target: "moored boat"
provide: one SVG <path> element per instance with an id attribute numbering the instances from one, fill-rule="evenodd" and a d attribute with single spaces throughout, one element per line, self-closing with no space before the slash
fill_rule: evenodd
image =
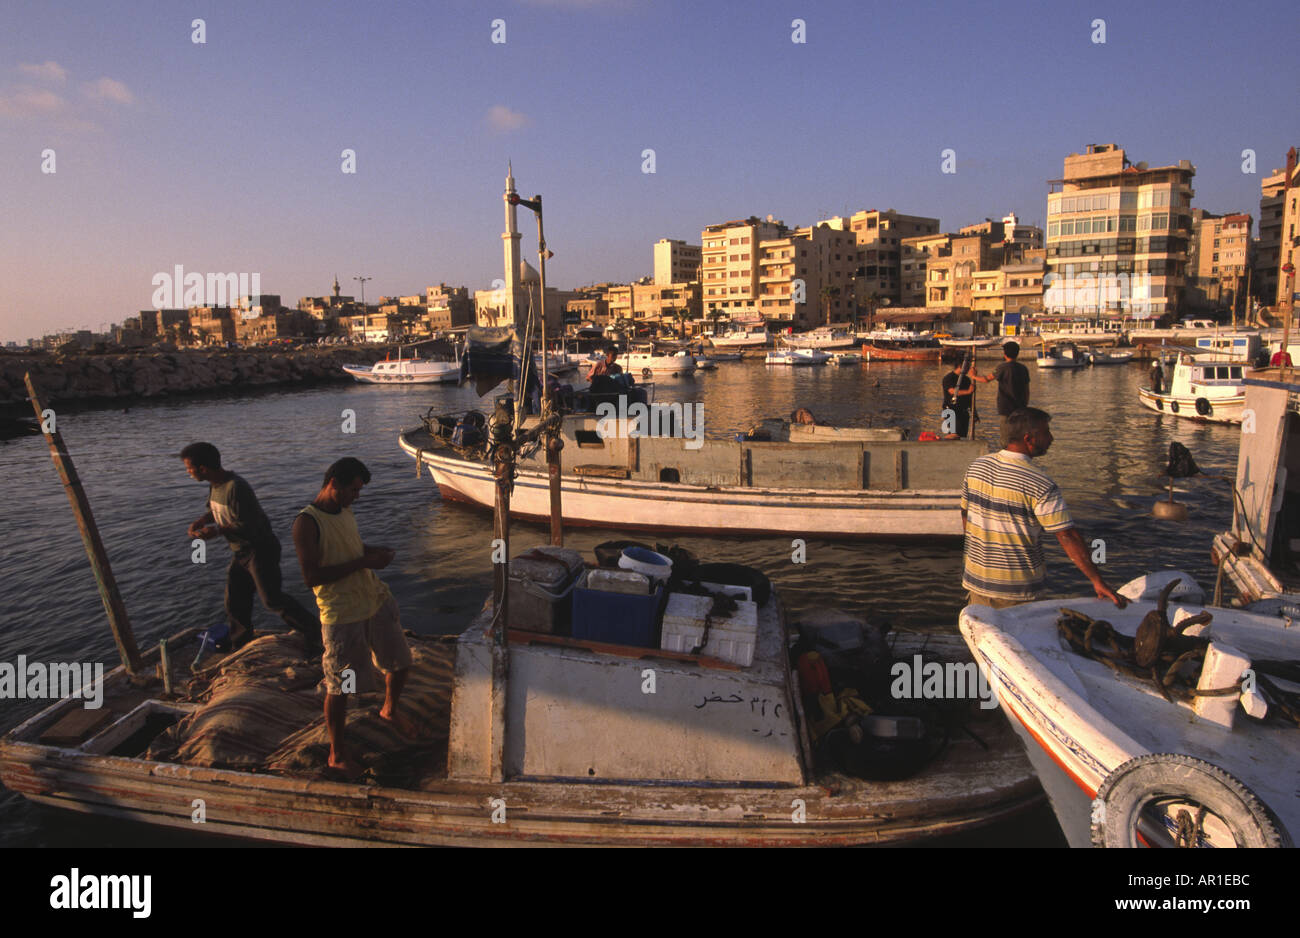
<path id="1" fill-rule="evenodd" d="M 788 347 L 798 349 L 816 349 L 821 350 L 853 347 L 856 342 L 855 336 L 845 329 L 837 329 L 829 327 L 820 327 L 809 332 L 798 334 L 788 334 L 781 337 L 783 344 Z"/>
<path id="2" fill-rule="evenodd" d="M 769 345 L 771 340 L 771 335 L 763 325 L 740 329 L 726 334 L 714 334 L 710 340 L 714 348 L 729 349 L 760 348 Z"/>
<path id="3" fill-rule="evenodd" d="M 1180 354 L 1172 364 L 1166 386 L 1159 394 L 1150 386 L 1138 387 L 1139 401 L 1149 409 L 1195 421 L 1238 424 L 1242 423 L 1246 394 L 1242 383 L 1246 366 L 1241 360 L 1205 358 Z"/>
<path id="4" fill-rule="evenodd" d="M 1300 832 L 1300 801 L 1293 790 L 1300 767 L 1300 730 L 1295 721 L 1295 670 L 1300 664 L 1300 638 L 1269 617 L 1203 605 L 1199 589 L 1180 573 L 1166 571 L 1127 585 L 1119 592 L 1137 600 L 1121 611 L 1108 601 L 1086 598 L 1037 602 L 1000 610 L 970 605 L 961 612 L 960 629 L 1027 749 L 1071 846 L 1108 846 L 1288 846 Z"/>
<path id="5" fill-rule="evenodd" d="M 1095 349 L 1090 354 L 1092 365 L 1105 365 L 1126 364 L 1133 359 L 1134 352 L 1130 350 L 1108 349 Z"/>
<path id="6" fill-rule="evenodd" d="M 631 351 L 619 357 L 618 362 L 628 373 L 645 377 L 689 376 L 697 370 L 695 358 L 688 352 L 683 350 L 672 354 L 657 354 L 652 351 Z"/>
<path id="7" fill-rule="evenodd" d="M 772 349 L 766 356 L 765 363 L 771 365 L 807 366 L 824 364 L 831 359 L 831 354 L 818 349 L 801 348 L 797 349 Z"/>
<path id="8" fill-rule="evenodd" d="M 344 371 L 361 383 L 393 384 L 455 383 L 460 379 L 461 366 L 458 361 L 444 361 L 419 358 L 418 354 L 411 357 L 403 357 L 403 350 L 399 346 L 397 359 L 386 358 L 371 365 L 346 364 L 342 365 Z"/>
<path id="9" fill-rule="evenodd" d="M 1086 367 L 1090 362 L 1089 354 L 1070 343 L 1046 347 L 1036 360 L 1039 369 L 1054 369 L 1065 370 Z"/>

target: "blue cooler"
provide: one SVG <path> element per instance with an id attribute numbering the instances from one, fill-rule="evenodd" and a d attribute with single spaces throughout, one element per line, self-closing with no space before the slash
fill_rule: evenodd
<path id="1" fill-rule="evenodd" d="M 572 605 L 572 637 L 606 643 L 659 649 L 660 641 L 660 624 L 667 591 L 660 587 L 648 596 L 601 591 L 580 587 L 573 590 Z"/>

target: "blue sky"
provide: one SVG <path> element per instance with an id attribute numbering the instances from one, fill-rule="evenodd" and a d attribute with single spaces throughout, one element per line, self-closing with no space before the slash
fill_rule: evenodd
<path id="1" fill-rule="evenodd" d="M 703 225 L 768 212 L 792 225 L 868 207 L 937 216 L 947 230 L 1015 210 L 1025 222 L 1043 223 L 1048 179 L 1060 176 L 1063 157 L 1093 142 L 1115 142 L 1154 166 L 1189 158 L 1196 166 L 1194 206 L 1258 215 L 1259 181 L 1300 138 L 1293 14 L 1282 2 L 1092 3 L 646 2 L 642 0 L 492 0 L 488 2 L 170 2 L 4 3 L 0 16 L 0 342 L 66 327 L 97 328 L 150 305 L 153 274 L 173 270 L 254 272 L 288 303 L 325 292 L 336 271 L 348 294 L 367 275 L 366 298 L 417 292 L 439 280 L 484 289 L 501 274 L 502 182 L 510 158 L 523 195 L 546 198 L 550 283 L 562 287 L 648 275 L 658 237 L 698 239 Z M 1243 174 L 1241 151 L 1257 151 L 1257 174 Z M 340 172 L 344 148 L 356 150 L 357 173 Z M 957 153 L 957 173 L 939 172 L 945 148 Z M 190 41 L 195 17 L 206 20 L 206 44 Z M 1105 19 L 1106 43 L 1091 42 L 1094 19 Z M 46 148 L 55 150 L 56 173 L 40 172 Z M 794 19 L 805 21 L 806 43 L 791 42 Z M 525 219 L 525 253 L 536 256 L 530 217 Z M 646 148 L 655 149 L 656 173 L 641 172 Z M 505 20 L 505 44 L 490 41 L 497 18 Z"/>

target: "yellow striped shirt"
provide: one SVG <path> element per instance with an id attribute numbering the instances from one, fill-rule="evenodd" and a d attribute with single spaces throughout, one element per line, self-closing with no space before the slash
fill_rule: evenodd
<path id="1" fill-rule="evenodd" d="M 1058 486 L 1025 455 L 1004 450 L 976 459 L 968 469 L 963 484 L 961 507 L 966 511 L 964 572 L 962 584 L 965 589 L 1000 599 L 1033 600 L 1045 581 L 1045 561 L 1041 541 L 1042 533 L 1065 530 L 1074 526 Z"/>

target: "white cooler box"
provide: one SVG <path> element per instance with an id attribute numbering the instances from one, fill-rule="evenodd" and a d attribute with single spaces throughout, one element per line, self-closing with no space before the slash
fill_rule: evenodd
<path id="1" fill-rule="evenodd" d="M 708 636 L 702 654 L 747 667 L 751 665 L 754 657 L 757 637 L 757 605 L 751 601 L 739 601 L 736 613 L 730 618 L 714 617 L 708 627 Z M 704 638 L 705 619 L 712 605 L 711 597 L 680 593 L 671 593 L 662 619 L 661 649 L 690 654 Z"/>

